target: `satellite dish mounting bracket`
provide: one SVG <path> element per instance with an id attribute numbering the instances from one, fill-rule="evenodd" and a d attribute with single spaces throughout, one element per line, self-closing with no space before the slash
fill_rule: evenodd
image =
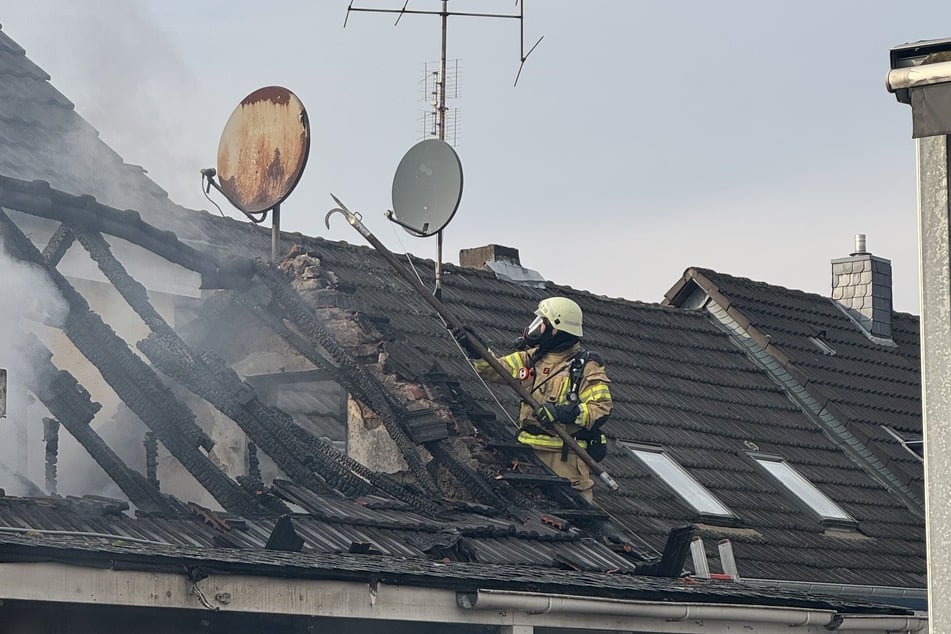
<path id="1" fill-rule="evenodd" d="M 206 196 L 209 192 L 212 186 L 239 211 L 245 215 L 252 223 L 259 224 L 263 222 L 267 219 L 267 213 L 272 209 L 268 209 L 258 212 L 249 212 L 243 209 L 241 205 L 234 201 L 215 179 L 216 171 L 213 167 L 200 170 L 205 184 L 204 189 Z M 260 217 L 256 217 L 252 214 L 260 214 Z"/>
<path id="2" fill-rule="evenodd" d="M 431 234 L 427 233 L 430 224 L 427 222 L 423 225 L 422 230 L 403 222 L 398 219 L 392 210 L 388 210 L 383 213 L 385 217 L 392 222 L 402 227 L 410 233 L 418 237 L 427 237 Z"/>

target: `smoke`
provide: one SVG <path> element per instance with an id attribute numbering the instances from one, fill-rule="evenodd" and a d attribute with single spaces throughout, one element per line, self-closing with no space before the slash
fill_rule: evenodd
<path id="1" fill-rule="evenodd" d="M 214 162 L 215 147 L 210 147 L 208 156 L 197 158 L 184 150 L 199 131 L 196 118 L 180 116 L 183 110 L 191 110 L 200 92 L 198 82 L 178 56 L 168 36 L 156 27 L 146 4 L 124 0 L 103 0 L 73 3 L 56 0 L 34 0 L 28 3 L 0 0 L 4 31 L 24 48 L 29 58 L 50 74 L 50 83 L 75 104 L 76 112 L 98 131 L 99 138 L 129 164 L 141 166 L 155 183 L 160 183 L 173 201 L 197 200 L 200 195 L 200 168 Z M 84 154 L 103 160 L 102 147 L 94 154 L 81 144 L 96 137 L 85 129 L 78 135 L 57 135 L 57 151 L 68 156 L 66 183 L 56 183 L 54 177 L 41 176 L 55 186 L 75 194 L 92 194 L 102 202 L 120 208 L 134 208 L 148 215 L 146 192 L 131 192 L 101 181 L 116 176 L 112 169 L 101 175 L 104 165 L 82 160 Z M 184 182 L 180 175 L 184 164 L 195 177 Z M 128 187 L 130 178 L 122 178 L 122 187 Z"/>
<path id="2" fill-rule="evenodd" d="M 23 483 L 11 475 L 18 471 L 42 487 L 44 482 L 42 435 L 42 418 L 50 414 L 30 393 L 29 386 L 36 384 L 36 359 L 31 358 L 21 345 L 26 332 L 35 332 L 43 327 L 39 324 L 61 324 L 69 308 L 45 272 L 40 268 L 14 259 L 4 249 L 0 240 L 0 269 L 4 272 L 0 279 L 0 296 L 2 300 L 0 311 L 0 368 L 6 368 L 8 375 L 7 419 L 0 419 L 0 484 L 9 494 L 20 495 L 29 493 Z"/>
<path id="3" fill-rule="evenodd" d="M 5 274 L 0 277 L 0 297 L 4 298 L 0 318 L 0 367 L 8 370 L 8 417 L 0 420 L 0 485 L 9 495 L 30 496 L 39 494 L 29 483 L 46 490 L 43 418 L 52 416 L 31 391 L 40 389 L 37 367 L 47 359 L 30 356 L 35 347 L 21 346 L 25 337 L 34 335 L 58 354 L 63 353 L 68 357 L 76 352 L 59 330 L 68 313 L 68 305 L 42 268 L 15 259 L 4 251 L 0 240 L 0 265 Z M 115 498 L 126 496 L 64 427 L 59 428 L 57 459 L 57 493 L 61 495 L 79 495 L 92 494 Z M 98 427 L 98 432 L 122 460 L 133 468 L 144 472 L 144 450 L 141 443 L 145 430 L 144 424 L 121 404 L 117 413 Z"/>

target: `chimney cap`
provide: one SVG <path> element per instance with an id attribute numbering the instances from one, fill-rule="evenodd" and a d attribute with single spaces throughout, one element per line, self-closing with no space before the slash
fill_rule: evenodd
<path id="1" fill-rule="evenodd" d="M 867 254 L 867 247 L 866 234 L 855 234 L 855 251 L 849 255 L 852 255 L 850 256 L 863 255 Z"/>

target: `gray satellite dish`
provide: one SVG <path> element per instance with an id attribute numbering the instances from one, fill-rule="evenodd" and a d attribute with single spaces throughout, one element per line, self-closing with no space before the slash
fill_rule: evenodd
<path id="1" fill-rule="evenodd" d="M 416 144 L 404 155 L 397 168 L 392 185 L 392 200 L 393 210 L 386 213 L 386 217 L 402 226 L 412 235 L 427 237 L 438 233 L 451 221 L 461 200 L 463 181 L 462 167 L 458 156 L 452 147 L 444 141 L 436 139 L 427 139 Z"/>

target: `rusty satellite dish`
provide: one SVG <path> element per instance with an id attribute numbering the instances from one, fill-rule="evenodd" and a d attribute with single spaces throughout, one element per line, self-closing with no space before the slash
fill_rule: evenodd
<path id="1" fill-rule="evenodd" d="M 415 144 L 404 156 L 397 167 L 392 186 L 392 200 L 393 210 L 386 213 L 387 218 L 402 226 L 411 234 L 422 237 L 427 237 L 439 233 L 452 219 L 460 203 L 463 185 L 463 174 L 460 159 L 451 145 L 439 139 L 428 139 Z"/>
<path id="2" fill-rule="evenodd" d="M 217 157 L 217 175 L 220 180 L 220 189 L 230 202 L 246 214 L 261 213 L 273 209 L 289 196 L 299 181 L 307 161 L 310 147 L 309 121 L 303 104 L 294 93 L 284 87 L 268 86 L 254 91 L 241 101 L 228 120 L 220 138 Z"/>

